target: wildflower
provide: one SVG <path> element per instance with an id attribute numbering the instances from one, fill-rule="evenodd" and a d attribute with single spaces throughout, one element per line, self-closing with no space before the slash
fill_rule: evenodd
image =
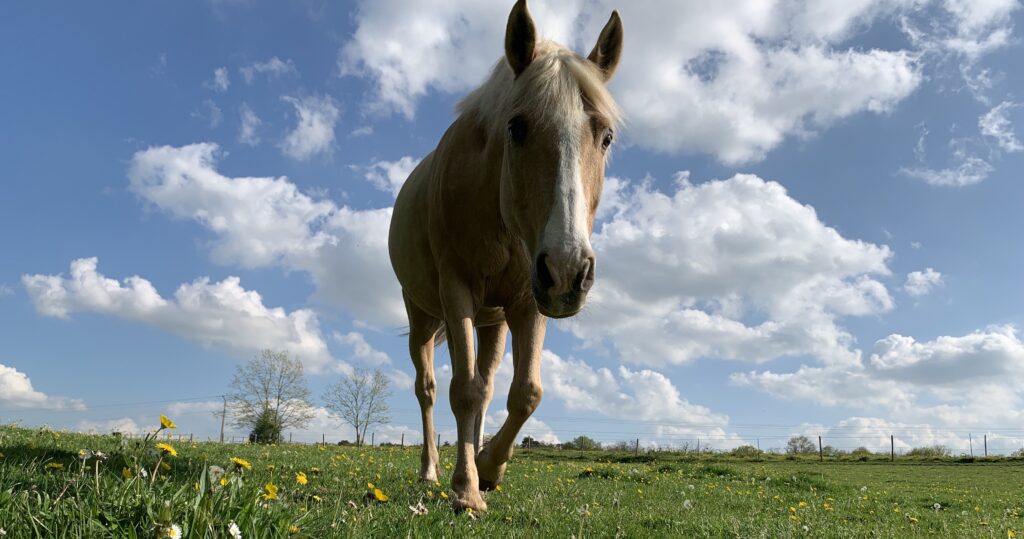
<path id="1" fill-rule="evenodd" d="M 94 451 L 92 457 L 95 459 L 100 461 L 104 461 L 108 459 L 109 457 L 108 455 L 100 451 Z"/>
<path id="2" fill-rule="evenodd" d="M 792 506 L 789 507 L 789 512 L 792 513 L 796 513 L 797 511 L 796 507 Z"/>
<path id="3" fill-rule="evenodd" d="M 289 528 L 289 533 L 291 534 L 295 534 L 299 533 L 300 529 L 297 525 L 291 525 Z"/>
<path id="4" fill-rule="evenodd" d="M 799 520 L 797 516 L 792 514 L 790 515 L 789 516 L 790 520 L 794 522 L 799 522 Z"/>
<path id="5" fill-rule="evenodd" d="M 165 472 L 170 470 L 171 469 L 171 465 L 169 463 L 165 462 L 161 462 L 160 465 L 160 469 Z"/>
<path id="6" fill-rule="evenodd" d="M 219 480 L 219 484 L 223 487 L 228 485 L 229 483 L 228 479 L 223 477 Z"/>
<path id="7" fill-rule="evenodd" d="M 242 539 L 242 534 L 239 527 L 236 523 L 232 521 L 229 526 L 228 531 L 232 539 Z"/>
<path id="8" fill-rule="evenodd" d="M 125 479 L 130 479 L 132 478 L 134 474 L 132 473 L 131 469 L 127 467 L 123 467 L 121 474 Z"/>
<path id="9" fill-rule="evenodd" d="M 934 503 L 932 507 L 933 510 L 938 511 L 942 509 L 942 505 L 939 503 Z"/>
<path id="10" fill-rule="evenodd" d="M 866 486 L 862 486 L 860 490 L 862 492 L 866 492 L 868 491 L 868 487 Z"/>
<path id="11" fill-rule="evenodd" d="M 684 501 L 682 505 L 684 509 L 689 510 L 693 509 L 693 504 L 691 500 L 688 499 L 684 500 Z"/>
<path id="12" fill-rule="evenodd" d="M 86 460 L 91 459 L 93 454 L 91 450 L 83 449 L 79 450 L 78 454 L 81 459 Z"/>
<path id="13" fill-rule="evenodd" d="M 798 507 L 803 508 L 807 506 L 807 504 L 805 501 L 801 501 L 798 503 Z"/>
<path id="14" fill-rule="evenodd" d="M 176 524 L 172 524 L 166 531 L 166 537 L 170 539 L 182 539 L 182 531 L 180 527 Z"/>
<path id="15" fill-rule="evenodd" d="M 312 498 L 314 501 L 319 502 L 323 499 L 317 495 L 313 495 Z"/>
<path id="16" fill-rule="evenodd" d="M 164 429 L 174 429 L 177 427 L 172 420 L 161 414 L 159 419 L 160 419 L 161 430 Z"/>
<path id="17" fill-rule="evenodd" d="M 374 484 L 372 482 L 368 482 L 367 485 L 368 489 L 372 490 L 376 488 Z"/>
<path id="18" fill-rule="evenodd" d="M 382 492 L 380 488 L 375 488 L 372 493 L 375 500 L 382 503 L 386 503 L 390 498 Z"/>
<path id="19" fill-rule="evenodd" d="M 1007 529 L 1007 535 L 1008 539 L 1012 539 L 1017 537 L 1017 534 L 1011 529 Z"/>
<path id="20" fill-rule="evenodd" d="M 271 482 L 269 482 L 264 486 L 265 493 L 263 496 L 264 500 L 274 500 L 278 498 L 277 493 L 279 488 Z"/>
<path id="21" fill-rule="evenodd" d="M 236 457 L 232 457 L 231 462 L 235 465 L 236 469 L 243 469 L 248 471 L 252 469 L 252 465 L 247 460 Z"/>
<path id="22" fill-rule="evenodd" d="M 46 469 L 57 471 L 63 470 L 65 464 L 61 463 L 59 463 L 51 462 L 46 464 Z"/>
<path id="23" fill-rule="evenodd" d="M 175 448 L 169 444 L 161 442 L 155 445 L 155 447 L 164 453 L 169 455 L 173 457 L 177 457 L 177 452 Z"/>
<path id="24" fill-rule="evenodd" d="M 200 486 L 199 482 L 194 482 L 193 486 L 193 490 L 196 492 L 198 492 L 200 490 Z"/>
<path id="25" fill-rule="evenodd" d="M 309 482 L 308 481 L 307 477 L 304 472 L 298 472 L 296 475 L 296 482 L 300 485 L 305 485 Z"/>
<path id="26" fill-rule="evenodd" d="M 428 510 L 426 506 L 425 507 L 421 501 L 415 506 L 409 506 L 409 509 L 413 512 L 414 516 L 423 516 L 428 514 Z"/>
<path id="27" fill-rule="evenodd" d="M 276 467 L 276 465 L 274 464 L 269 464 L 266 466 L 266 470 L 271 472 L 275 471 Z"/>
<path id="28" fill-rule="evenodd" d="M 318 467 L 312 467 L 311 470 L 310 470 L 313 475 L 320 475 L 321 471 Z"/>
<path id="29" fill-rule="evenodd" d="M 803 525 L 802 528 L 801 528 L 804 533 L 808 533 L 809 532 L 809 528 L 807 525 Z"/>
<path id="30" fill-rule="evenodd" d="M 217 483 L 223 476 L 225 472 L 224 469 L 218 466 L 213 465 L 208 468 L 208 475 L 210 483 Z"/>
<path id="31" fill-rule="evenodd" d="M 495 488 L 496 491 L 501 492 L 502 490 L 502 486 L 500 485 L 496 485 Z"/>

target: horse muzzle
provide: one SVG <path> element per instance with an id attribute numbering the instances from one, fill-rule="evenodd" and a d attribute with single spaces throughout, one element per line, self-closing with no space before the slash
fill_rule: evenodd
<path id="1" fill-rule="evenodd" d="M 577 314 L 585 305 L 588 293 L 595 281 L 595 269 L 596 259 L 592 251 L 588 249 L 582 253 L 572 256 L 562 256 L 542 251 L 537 257 L 534 264 L 532 282 L 533 293 L 541 314 L 551 318 L 565 318 Z"/>

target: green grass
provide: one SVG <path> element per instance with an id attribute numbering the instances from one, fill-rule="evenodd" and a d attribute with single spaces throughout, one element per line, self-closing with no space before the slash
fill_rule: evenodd
<path id="1" fill-rule="evenodd" d="M 182 527 L 186 537 L 227 537 L 228 524 L 235 521 L 246 538 L 275 537 L 731 537 L 1007 537 L 1009 529 L 1024 536 L 1024 464 L 1011 460 L 962 463 L 952 461 L 844 462 L 774 459 L 747 461 L 720 457 L 660 454 L 642 455 L 521 450 L 512 460 L 502 490 L 485 495 L 490 511 L 478 518 L 454 514 L 441 495 L 449 485 L 447 475 L 439 487 L 417 483 L 418 448 L 350 448 L 289 445 L 271 446 L 173 443 L 179 456 L 162 458 L 149 451 L 153 442 L 0 426 L 0 525 L 10 537 L 160 537 L 171 523 Z M 213 464 L 227 469 L 226 486 L 208 481 L 207 469 Z M 100 450 L 110 455 L 106 462 L 79 458 L 80 449 Z M 389 497 L 387 504 L 373 501 L 366 483 L 371 482 Z M 252 471 L 234 471 L 230 457 L 241 457 L 252 463 Z M 268 481 L 279 487 L 276 500 L 263 499 Z M 440 455 L 444 469 L 453 464 L 454 452 L 447 448 Z M 171 469 L 151 475 L 159 459 L 170 463 Z M 417 516 L 410 507 L 422 502 L 429 513 Z M 306 472 L 309 484 L 299 485 L 294 478 L 297 472 Z M 64 464 L 61 470 L 46 469 L 49 463 Z"/>

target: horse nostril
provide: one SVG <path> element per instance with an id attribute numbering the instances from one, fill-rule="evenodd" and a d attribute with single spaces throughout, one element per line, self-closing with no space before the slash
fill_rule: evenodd
<path id="1" fill-rule="evenodd" d="M 594 264 L 595 260 L 591 256 L 586 261 L 574 280 L 573 285 L 573 290 L 579 292 L 588 292 L 591 287 L 593 286 L 595 278 Z"/>
<path id="2" fill-rule="evenodd" d="M 547 263 L 547 255 L 542 253 L 542 254 L 538 256 L 536 263 L 536 269 L 538 281 L 543 289 L 549 289 L 555 286 L 555 281 L 551 273 Z"/>

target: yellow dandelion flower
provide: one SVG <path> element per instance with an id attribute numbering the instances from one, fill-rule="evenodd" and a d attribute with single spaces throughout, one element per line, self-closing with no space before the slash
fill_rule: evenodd
<path id="1" fill-rule="evenodd" d="M 300 528 L 299 527 L 295 525 L 291 525 L 289 528 L 289 533 L 292 534 L 296 534 L 300 532 Z"/>
<path id="2" fill-rule="evenodd" d="M 798 503 L 798 507 L 803 508 L 807 506 L 807 504 L 805 501 L 801 501 Z"/>
<path id="3" fill-rule="evenodd" d="M 374 498 L 379 502 L 384 503 L 388 501 L 389 497 L 382 492 L 379 488 L 373 490 L 373 494 Z"/>
<path id="4" fill-rule="evenodd" d="M 306 474 L 303 472 L 298 472 L 296 475 L 296 480 L 297 484 L 301 485 L 305 485 L 309 482 L 308 481 Z"/>
<path id="5" fill-rule="evenodd" d="M 231 461 L 237 469 L 242 469 L 249 470 L 253 469 L 251 463 L 244 459 L 236 457 L 232 457 Z"/>
<path id="6" fill-rule="evenodd" d="M 918 523 L 918 519 L 915 517 L 909 517 L 909 521 L 913 524 L 914 524 Z"/>
<path id="7" fill-rule="evenodd" d="M 793 506 L 790 506 L 789 508 L 789 512 L 791 513 L 795 513 L 797 512 L 797 508 Z"/>
<path id="8" fill-rule="evenodd" d="M 439 494 L 442 498 L 447 499 L 449 497 L 447 493 L 443 491 L 442 490 Z"/>
<path id="9" fill-rule="evenodd" d="M 323 499 L 317 495 L 313 495 L 312 498 L 314 501 L 319 502 Z"/>
<path id="10" fill-rule="evenodd" d="M 198 482 L 194 482 L 193 487 L 194 491 L 198 492 L 200 489 L 200 485 Z"/>
<path id="11" fill-rule="evenodd" d="M 65 464 L 61 463 L 50 462 L 45 465 L 45 468 L 50 470 L 59 471 L 64 469 L 64 465 Z"/>
<path id="12" fill-rule="evenodd" d="M 227 486 L 229 483 L 228 479 L 224 477 L 223 477 L 219 480 L 219 484 L 222 486 Z"/>
<path id="13" fill-rule="evenodd" d="M 1017 534 L 1011 529 L 1007 529 L 1007 535 L 1008 539 L 1012 539 L 1017 537 Z"/>
<path id="14" fill-rule="evenodd" d="M 428 490 L 426 494 L 428 498 L 433 498 L 434 495 L 433 492 L 434 491 Z"/>
<path id="15" fill-rule="evenodd" d="M 495 490 L 499 492 L 502 491 L 502 486 L 500 485 L 496 485 L 495 488 Z"/>
<path id="16" fill-rule="evenodd" d="M 799 520 L 797 516 L 792 514 L 790 515 L 789 516 L 790 520 L 794 522 L 799 522 Z"/>
<path id="17" fill-rule="evenodd" d="M 276 467 L 276 465 L 274 464 L 269 464 L 266 466 L 266 470 L 271 472 L 275 471 Z"/>
<path id="18" fill-rule="evenodd" d="M 161 429 L 176 429 L 176 424 L 172 420 L 163 415 L 160 415 L 160 421 Z"/>
<path id="19" fill-rule="evenodd" d="M 168 443 L 160 442 L 155 445 L 155 447 L 164 453 L 169 455 L 173 457 L 177 457 L 177 452 L 175 448 Z"/>
<path id="20" fill-rule="evenodd" d="M 264 500 L 276 500 L 278 497 L 278 487 L 271 482 L 269 482 L 265 485 L 264 490 L 265 492 L 263 496 Z"/>
<path id="21" fill-rule="evenodd" d="M 368 482 L 367 485 L 368 489 L 372 490 L 376 488 L 374 484 L 372 482 Z"/>
<path id="22" fill-rule="evenodd" d="M 131 469 L 127 467 L 123 467 L 121 474 L 126 479 L 130 479 L 132 478 L 134 474 L 132 473 Z"/>

